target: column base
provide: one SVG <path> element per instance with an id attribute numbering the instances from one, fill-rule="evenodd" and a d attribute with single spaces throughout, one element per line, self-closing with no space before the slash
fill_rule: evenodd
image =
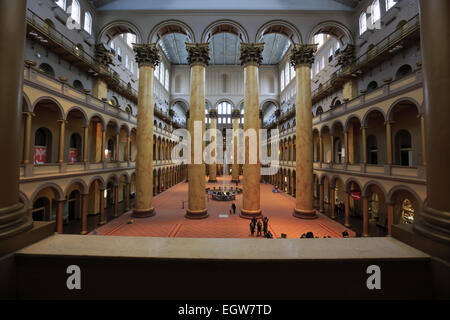
<path id="1" fill-rule="evenodd" d="M 344 222 L 344 226 L 348 228 L 352 227 L 351 226 L 350 224 L 345 224 Z"/>
<path id="2" fill-rule="evenodd" d="M 240 183 L 240 180 L 238 179 L 232 179 L 231 182 L 233 183 L 237 183 L 235 182 Z"/>
<path id="3" fill-rule="evenodd" d="M 27 210 L 25 206 L 21 203 L 16 204 L 5 208 L 0 208 L 0 239 L 11 237 L 23 232 L 27 231 L 33 227 L 33 220 L 27 214 Z"/>
<path id="4" fill-rule="evenodd" d="M 295 208 L 294 211 L 293 216 L 297 218 L 304 219 L 309 219 L 309 220 L 318 218 L 318 217 L 315 210 L 303 210 Z"/>
<path id="5" fill-rule="evenodd" d="M 145 209 L 138 209 L 134 208 L 132 213 L 131 216 L 135 218 L 145 218 L 154 216 L 156 213 L 154 209 L 155 208 Z"/>
<path id="6" fill-rule="evenodd" d="M 217 179 L 209 179 L 208 181 L 209 183 L 213 183 L 217 182 Z"/>
<path id="7" fill-rule="evenodd" d="M 86 231 L 83 231 L 79 234 L 84 235 L 85 235 L 89 232 Z"/>
<path id="8" fill-rule="evenodd" d="M 450 221 L 450 212 L 447 212 L 431 208 L 424 204 L 422 210 L 418 215 L 422 219 L 418 219 L 413 225 L 413 230 L 421 235 L 438 242 L 448 245 L 450 244 L 450 231 L 449 227 Z"/>
<path id="9" fill-rule="evenodd" d="M 186 211 L 185 218 L 190 219 L 203 219 L 208 217 L 207 209 L 201 210 L 193 210 L 187 209 Z"/>
<path id="10" fill-rule="evenodd" d="M 254 217 L 258 219 L 262 217 L 262 213 L 261 209 L 257 210 L 249 210 L 241 209 L 240 216 L 242 218 L 246 219 L 250 219 L 254 218 Z"/>

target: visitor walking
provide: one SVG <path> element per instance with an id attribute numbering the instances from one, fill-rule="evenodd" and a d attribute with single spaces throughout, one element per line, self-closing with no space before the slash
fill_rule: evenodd
<path id="1" fill-rule="evenodd" d="M 252 219 L 250 223 L 250 229 L 251 235 L 253 238 L 255 231 L 256 223 L 254 219 Z"/>
<path id="2" fill-rule="evenodd" d="M 268 217 L 263 217 L 263 233 L 265 237 L 268 231 Z"/>
<path id="3" fill-rule="evenodd" d="M 260 220 L 258 220 L 257 225 L 257 236 L 261 236 L 262 234 L 261 235 L 262 231 L 262 225 Z"/>

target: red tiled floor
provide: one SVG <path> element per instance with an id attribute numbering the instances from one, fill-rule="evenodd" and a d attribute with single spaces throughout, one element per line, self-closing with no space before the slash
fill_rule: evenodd
<path id="1" fill-rule="evenodd" d="M 155 216 L 143 219 L 135 219 L 131 225 L 127 223 L 130 219 L 131 212 L 126 213 L 107 224 L 97 229 L 98 235 L 127 236 L 181 237 L 208 238 L 245 238 L 250 237 L 249 220 L 240 218 L 238 213 L 242 205 L 242 195 L 238 195 L 235 202 L 237 207 L 236 215 L 229 215 L 232 202 L 222 202 L 208 199 L 206 204 L 208 209 L 209 217 L 201 220 L 191 220 L 184 217 L 185 211 L 182 207 L 182 200 L 187 208 L 187 199 L 188 183 L 183 182 L 158 195 L 154 198 Z M 348 231 L 350 236 L 355 236 L 354 232 L 323 215 L 318 214 L 318 219 L 310 220 L 304 220 L 293 217 L 292 215 L 296 199 L 283 193 L 272 193 L 272 186 L 267 184 L 261 184 L 261 206 L 263 214 L 269 218 L 269 228 L 275 237 L 281 237 L 282 232 L 289 238 L 298 238 L 304 233 L 311 231 L 318 237 L 329 236 L 334 238 L 341 237 L 344 230 Z M 219 182 L 213 184 L 207 183 L 207 186 L 213 186 L 217 188 L 223 185 L 223 181 L 219 176 Z M 227 219 L 218 216 L 220 215 L 228 215 Z"/>

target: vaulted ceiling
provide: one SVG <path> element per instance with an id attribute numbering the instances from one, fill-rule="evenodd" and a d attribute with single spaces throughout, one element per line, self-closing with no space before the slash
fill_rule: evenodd
<path id="1" fill-rule="evenodd" d="M 240 0 L 214 1 L 208 0 L 173 0 L 169 1 L 165 0 L 154 0 L 150 1 L 146 0 L 91 0 L 95 7 L 101 10 L 329 10 L 351 10 L 356 7 L 360 0 L 248 0 L 244 1 Z"/>

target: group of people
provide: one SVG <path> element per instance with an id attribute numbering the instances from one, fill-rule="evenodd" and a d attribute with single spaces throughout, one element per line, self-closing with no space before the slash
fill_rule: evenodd
<path id="1" fill-rule="evenodd" d="M 255 233 L 255 229 L 256 231 L 256 236 L 258 237 L 262 236 L 266 238 L 273 238 L 273 237 L 272 233 L 268 230 L 268 221 L 269 221 L 268 217 L 263 217 L 259 219 L 255 217 L 251 218 L 250 227 L 251 236 L 253 237 Z"/>
<path id="2" fill-rule="evenodd" d="M 338 216 L 343 216 L 345 213 L 345 206 L 343 202 L 337 202 L 334 207 L 335 211 L 335 215 Z"/>

